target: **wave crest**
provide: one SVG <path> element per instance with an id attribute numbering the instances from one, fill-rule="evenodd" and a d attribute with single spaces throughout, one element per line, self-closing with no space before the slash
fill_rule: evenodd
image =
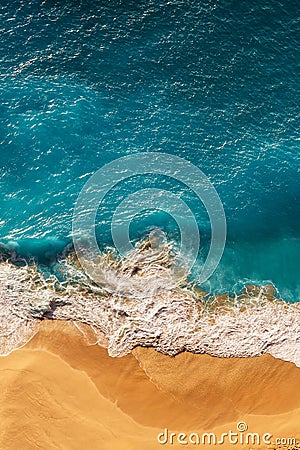
<path id="1" fill-rule="evenodd" d="M 117 357 L 128 354 L 135 346 L 152 346 L 164 354 L 173 355 L 185 350 L 196 353 L 205 353 L 220 357 L 252 357 L 267 353 L 281 359 L 291 361 L 300 367 L 300 303 L 289 304 L 274 296 L 274 289 L 271 285 L 261 286 L 247 286 L 240 295 L 209 295 L 188 281 L 188 272 L 172 244 L 152 234 L 149 238 L 137 244 L 134 250 L 123 257 L 117 256 L 112 249 L 102 254 L 98 260 L 91 263 L 96 270 L 102 269 L 103 281 L 96 285 L 81 269 L 75 254 L 71 254 L 58 264 L 61 277 L 53 275 L 46 279 L 35 264 L 19 266 L 7 260 L 1 263 L 0 288 L 0 353 L 4 355 L 26 343 L 37 331 L 40 320 L 72 320 L 86 337 L 88 343 L 107 346 L 110 356 Z M 92 336 L 86 325 L 93 328 Z"/>

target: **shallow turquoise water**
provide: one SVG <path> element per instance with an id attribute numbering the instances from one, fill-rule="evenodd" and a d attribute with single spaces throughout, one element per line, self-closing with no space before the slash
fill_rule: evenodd
<path id="1" fill-rule="evenodd" d="M 136 152 L 154 151 L 171 153 L 187 159 L 200 168 L 214 184 L 224 205 L 228 226 L 227 246 L 221 263 L 209 284 L 214 291 L 233 291 L 248 282 L 273 282 L 287 300 L 298 300 L 300 296 L 299 107 L 299 45 L 298 32 L 299 2 L 246 2 L 224 1 L 211 2 L 185 1 L 136 2 L 130 1 L 47 1 L 1 1 L 0 118 L 1 166 L 0 239 L 22 254 L 38 256 L 46 263 L 70 241 L 73 206 L 81 188 L 94 171 L 118 157 Z M 146 179 L 137 178 L 115 190 L 100 210 L 98 232 L 101 245 L 111 244 L 110 221 L 117 203 L 129 193 L 141 187 L 164 187 L 180 193 L 197 218 L 203 238 L 203 250 L 194 271 L 194 277 L 200 269 L 209 236 L 209 221 L 204 209 L 195 197 L 170 181 L 150 177 Z M 132 239 L 141 237 L 149 225 L 159 225 L 172 237 L 179 238 L 174 221 L 162 213 L 148 218 L 144 214 L 132 223 Z"/>

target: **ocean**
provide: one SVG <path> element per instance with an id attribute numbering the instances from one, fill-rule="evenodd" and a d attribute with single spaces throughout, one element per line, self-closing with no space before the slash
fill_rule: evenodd
<path id="1" fill-rule="evenodd" d="M 224 253 L 218 267 L 202 287 L 213 293 L 239 293 L 244 285 L 273 283 L 278 296 L 289 302 L 298 302 L 300 297 L 300 226 L 299 87 L 299 1 L 200 1 L 195 0 L 119 1 L 2 0 L 0 7 L 0 166 L 1 170 L 0 237 L 2 248 L 27 259 L 34 258 L 43 271 L 57 269 L 57 258 L 72 241 L 72 217 L 77 198 L 86 181 L 99 169 L 118 158 L 148 152 L 167 153 L 189 161 L 204 173 L 217 191 L 226 215 L 227 239 Z M 190 276 L 196 283 L 210 242 L 210 222 L 206 210 L 196 196 L 180 183 L 156 174 L 137 176 L 115 188 L 99 208 L 97 215 L 97 238 L 101 249 L 113 246 L 110 227 L 114 212 L 121 201 L 140 189 L 152 188 L 170 191 L 185 201 L 196 219 L 201 235 L 201 247 Z M 180 241 L 180 233 L 172 214 L 149 208 L 145 198 L 144 207 L 133 219 L 130 229 L 132 242 L 142 239 L 152 227 L 161 228 L 169 240 Z"/>

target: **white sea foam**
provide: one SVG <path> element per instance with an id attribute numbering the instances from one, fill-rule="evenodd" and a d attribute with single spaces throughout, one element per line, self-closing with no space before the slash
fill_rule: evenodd
<path id="1" fill-rule="evenodd" d="M 210 296 L 188 282 L 185 268 L 179 265 L 177 256 L 170 243 L 164 242 L 159 246 L 153 241 L 147 240 L 140 243 L 125 257 L 117 257 L 112 250 L 105 253 L 96 261 L 91 262 L 95 270 L 102 269 L 103 283 L 96 285 L 82 271 L 74 254 L 60 262 L 60 268 L 64 273 L 65 282 L 60 282 L 54 276 L 47 280 L 41 275 L 35 265 L 19 267 L 8 261 L 1 263 L 0 280 L 0 353 L 4 355 L 21 346 L 37 332 L 39 320 L 72 320 L 84 334 L 84 323 L 92 327 L 99 345 L 106 345 L 111 356 L 116 357 L 126 355 L 137 345 L 150 346 L 165 354 L 174 355 L 184 350 L 197 353 L 205 353 L 220 357 L 250 357 L 268 353 L 278 358 L 293 362 L 300 368 L 300 303 L 290 304 L 274 297 L 273 286 L 249 286 L 240 294 L 232 297 L 228 295 Z"/>

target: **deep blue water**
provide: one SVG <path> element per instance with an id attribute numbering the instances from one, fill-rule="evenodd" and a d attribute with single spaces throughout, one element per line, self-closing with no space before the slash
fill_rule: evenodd
<path id="1" fill-rule="evenodd" d="M 0 219 L 0 239 L 23 254 L 38 256 L 43 260 L 60 251 L 70 239 L 73 207 L 79 192 L 92 173 L 115 158 L 137 152 L 166 152 L 186 158 L 201 169 L 214 184 L 224 205 L 228 227 L 227 247 L 220 265 L 210 282 L 211 288 L 220 291 L 232 291 L 247 282 L 273 282 L 287 300 L 300 300 L 300 227 L 299 86 L 299 1 L 202 1 L 194 0 L 156 1 L 13 1 L 3 0 L 0 5 L 0 153 L 1 182 Z M 111 244 L 109 228 L 112 214 L 118 201 L 131 191 L 148 186 L 179 190 L 195 214 L 206 241 L 209 224 L 204 210 L 191 193 L 183 192 L 169 181 L 150 178 L 147 180 L 136 179 L 113 194 L 100 210 L 98 231 L 101 244 Z M 132 238 L 141 237 L 148 225 L 157 224 L 176 237 L 175 223 L 163 214 L 156 214 L 149 219 L 138 217 L 132 227 Z M 194 276 L 201 265 L 201 255 L 194 271 Z"/>

